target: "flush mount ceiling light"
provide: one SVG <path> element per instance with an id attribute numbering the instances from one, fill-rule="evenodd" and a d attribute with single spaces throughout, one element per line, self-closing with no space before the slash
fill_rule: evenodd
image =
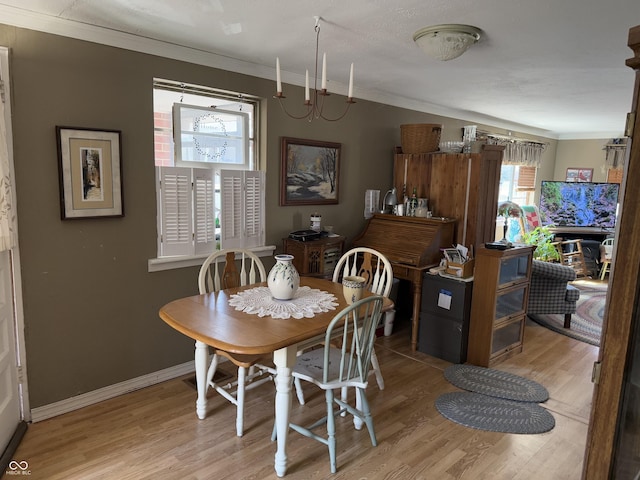
<path id="1" fill-rule="evenodd" d="M 456 58 L 462 55 L 468 48 L 479 40 L 482 32 L 479 28 L 467 25 L 451 24 L 439 25 L 422 28 L 414 34 L 413 39 L 416 43 L 425 53 L 439 60 L 446 61 Z"/>

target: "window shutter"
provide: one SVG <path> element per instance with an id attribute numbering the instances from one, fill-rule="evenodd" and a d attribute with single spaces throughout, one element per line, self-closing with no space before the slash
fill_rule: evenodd
<path id="1" fill-rule="evenodd" d="M 221 248 L 249 248 L 264 245 L 265 237 L 265 230 L 264 226 L 265 218 L 265 173 L 260 171 L 221 170 Z"/>
<path id="2" fill-rule="evenodd" d="M 242 229 L 243 207 L 243 171 L 237 170 L 220 170 L 221 178 L 221 248 L 243 248 Z"/>
<path id="3" fill-rule="evenodd" d="M 517 189 L 523 191 L 531 191 L 535 190 L 536 167 L 530 166 L 519 166 L 518 175 L 518 180 Z"/>
<path id="4" fill-rule="evenodd" d="M 194 183 L 194 248 L 195 254 L 209 253 L 215 250 L 215 184 L 214 171 L 210 169 L 193 169 Z"/>
<path id="5" fill-rule="evenodd" d="M 161 211 L 159 216 L 160 224 L 160 256 L 189 255 L 193 253 L 192 202 L 192 192 L 191 169 L 187 168 L 167 167 L 157 167 L 157 175 L 159 182 L 159 203 Z"/>
<path id="6" fill-rule="evenodd" d="M 265 213 L 265 172 L 261 171 L 245 171 L 245 220 L 244 232 L 245 238 L 245 248 L 254 247 L 264 245 L 265 241 L 265 229 L 264 225 Z"/>

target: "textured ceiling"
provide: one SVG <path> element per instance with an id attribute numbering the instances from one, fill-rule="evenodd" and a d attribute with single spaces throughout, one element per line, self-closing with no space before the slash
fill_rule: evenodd
<path id="1" fill-rule="evenodd" d="M 303 85 L 305 68 L 313 75 L 315 47 L 314 16 L 321 16 L 320 52 L 327 51 L 329 90 L 346 95 L 349 65 L 355 63 L 355 97 L 555 138 L 602 138 L 622 135 L 633 92 L 634 72 L 624 64 L 633 52 L 626 46 L 629 28 L 640 24 L 640 0 L 482 0 L 181 0 L 0 0 L 0 22 L 196 62 L 267 78 L 275 78 L 275 56 L 281 60 L 283 82 Z M 428 57 L 412 42 L 413 33 L 423 27 L 443 23 L 471 24 L 484 30 L 480 42 L 459 58 L 444 63 Z"/>

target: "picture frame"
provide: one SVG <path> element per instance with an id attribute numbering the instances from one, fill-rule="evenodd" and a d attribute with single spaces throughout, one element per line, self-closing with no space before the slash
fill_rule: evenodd
<path id="1" fill-rule="evenodd" d="M 339 175 L 341 144 L 332 142 L 300 139 L 288 137 L 281 137 L 281 177 L 280 206 L 305 205 L 326 205 L 339 203 Z"/>
<path id="2" fill-rule="evenodd" d="M 593 174 L 593 168 L 567 168 L 566 173 L 566 177 L 565 181 L 570 182 L 592 182 Z"/>
<path id="3" fill-rule="evenodd" d="M 104 217 L 124 217 L 122 176 L 121 131 L 74 127 L 56 126 L 56 132 L 58 148 L 61 219 L 80 219 Z"/>

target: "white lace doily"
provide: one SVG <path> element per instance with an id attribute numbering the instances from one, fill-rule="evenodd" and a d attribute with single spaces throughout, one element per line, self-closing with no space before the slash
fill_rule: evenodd
<path id="1" fill-rule="evenodd" d="M 336 298 L 333 294 L 305 286 L 299 287 L 292 300 L 277 300 L 272 297 L 268 287 L 260 286 L 231 295 L 229 304 L 239 310 L 251 314 L 256 314 L 260 317 L 270 316 L 274 318 L 286 319 L 292 317 L 298 319 L 305 317 L 312 318 L 315 314 L 335 309 L 338 305 Z"/>

